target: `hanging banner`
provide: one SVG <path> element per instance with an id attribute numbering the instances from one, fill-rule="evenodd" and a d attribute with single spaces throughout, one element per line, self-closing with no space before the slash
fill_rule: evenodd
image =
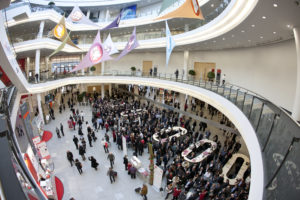
<path id="1" fill-rule="evenodd" d="M 101 32 L 103 30 L 112 29 L 110 28 L 115 28 L 119 27 L 120 19 L 121 21 L 122 12 L 120 12 L 120 13 L 114 21 L 102 29 L 101 28 Z"/>
<path id="2" fill-rule="evenodd" d="M 76 4 L 73 9 L 69 16 L 68 15 L 67 21 L 74 23 L 82 24 L 86 24 L 90 25 L 97 26 L 97 25 L 84 15 L 84 14 Z"/>
<path id="3" fill-rule="evenodd" d="M 104 50 L 107 51 L 108 54 L 111 55 L 112 55 L 119 52 L 115 46 L 111 38 L 111 37 L 110 33 L 107 38 L 103 44 Z"/>
<path id="4" fill-rule="evenodd" d="M 85 68 L 90 67 L 104 61 L 113 59 L 109 56 L 109 55 L 104 49 L 101 42 L 100 35 L 100 31 L 98 31 L 93 43 L 88 52 L 81 62 L 72 70 L 69 72 L 72 72 L 80 70 Z"/>
<path id="5" fill-rule="evenodd" d="M 160 17 L 156 18 L 156 20 L 168 19 L 177 18 L 191 18 L 200 19 L 204 19 L 199 5 L 197 0 L 186 0 L 180 7 L 175 10 L 168 13 Z"/>
<path id="6" fill-rule="evenodd" d="M 169 60 L 171 54 L 173 49 L 175 46 L 176 45 L 174 40 L 169 29 L 167 21 L 165 22 L 166 24 L 166 67 L 168 66 Z"/>
<path id="7" fill-rule="evenodd" d="M 124 49 L 119 56 L 115 59 L 116 61 L 120 60 L 120 59 L 131 51 L 139 46 L 139 45 L 136 35 L 136 28 L 135 26 L 132 34 L 127 44 Z"/>
<path id="8" fill-rule="evenodd" d="M 54 28 L 52 31 L 52 34 L 58 39 L 63 42 L 65 41 L 65 43 L 70 45 L 76 48 L 81 49 L 79 48 L 74 44 L 70 38 L 65 25 L 65 17 L 63 16 L 59 22 Z"/>
<path id="9" fill-rule="evenodd" d="M 122 18 L 122 20 L 136 18 L 136 11 L 137 5 L 133 5 L 128 7 L 127 7 L 121 10 L 122 14 L 121 20 Z"/>
<path id="10" fill-rule="evenodd" d="M 54 55 L 61 51 L 65 46 L 66 42 L 68 41 L 68 37 L 66 37 L 63 41 L 58 47 L 55 51 L 48 56 L 50 58 Z"/>

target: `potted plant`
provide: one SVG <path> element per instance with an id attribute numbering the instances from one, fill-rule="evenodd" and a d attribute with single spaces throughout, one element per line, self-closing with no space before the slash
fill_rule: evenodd
<path id="1" fill-rule="evenodd" d="M 131 68 L 132 75 L 135 75 L 136 69 L 135 65 L 134 67 L 133 65 Z"/>
<path id="2" fill-rule="evenodd" d="M 211 72 L 208 72 L 207 77 L 209 80 L 209 81 L 213 81 L 215 77 L 215 73 L 213 71 L 209 71 Z"/>
<path id="3" fill-rule="evenodd" d="M 189 74 L 192 78 L 192 80 L 194 80 L 196 73 L 192 68 L 190 71 L 189 69 Z"/>
<path id="4" fill-rule="evenodd" d="M 93 74 L 94 71 L 96 71 L 95 65 L 94 67 L 93 65 L 90 69 L 90 73 Z"/>

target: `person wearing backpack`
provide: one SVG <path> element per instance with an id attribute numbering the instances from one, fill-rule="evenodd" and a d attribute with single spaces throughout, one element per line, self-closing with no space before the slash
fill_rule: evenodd
<path id="1" fill-rule="evenodd" d="M 75 159 L 75 165 L 80 175 L 84 172 L 82 170 L 82 165 L 80 161 L 77 159 Z"/>

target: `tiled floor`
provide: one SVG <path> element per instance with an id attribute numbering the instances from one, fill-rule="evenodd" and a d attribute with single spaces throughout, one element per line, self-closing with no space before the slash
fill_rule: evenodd
<path id="1" fill-rule="evenodd" d="M 110 140 L 112 144 L 109 149 L 116 156 L 114 169 L 119 173 L 115 183 L 111 184 L 109 178 L 106 174 L 110 165 L 103 148 L 100 143 L 101 139 L 104 135 L 104 132 L 99 130 L 95 135 L 99 138 L 93 146 L 94 147 L 89 147 L 86 133 L 86 126 L 84 123 L 83 130 L 85 139 L 87 142 L 87 152 L 86 157 L 90 156 L 94 156 L 100 165 L 97 172 L 91 166 L 89 160 L 83 161 L 79 155 L 72 140 L 74 133 L 78 136 L 77 131 L 69 130 L 67 126 L 67 120 L 70 114 L 69 109 L 66 109 L 65 113 L 59 114 L 57 111 L 55 115 L 56 119 L 45 126 L 45 130 L 49 130 L 53 133 L 53 137 L 47 144 L 55 166 L 55 174 L 63 183 L 65 192 L 63 199 L 68 200 L 73 197 L 77 200 L 98 200 L 102 199 L 115 200 L 129 200 L 142 199 L 142 197 L 135 193 L 134 189 L 141 186 L 144 182 L 141 178 L 131 179 L 124 168 L 122 151 L 118 150 L 116 144 L 112 142 L 112 137 L 110 134 Z M 83 165 L 83 174 L 80 176 L 75 166 L 71 167 L 66 158 L 66 151 L 69 150 L 73 152 L 74 158 L 78 158 Z M 154 200 L 164 199 L 164 194 L 155 191 L 153 187 L 148 184 L 148 199 L 156 199 Z M 56 137 L 55 129 L 62 121 L 64 128 L 65 136 L 60 139 Z M 91 123 L 91 109 L 87 106 L 79 106 L 79 111 L 83 110 L 85 114 L 85 119 Z M 142 162 L 143 167 L 149 167 L 148 153 L 144 153 L 142 157 L 138 157 Z M 130 148 L 128 151 L 129 158 L 131 157 L 133 152 Z"/>

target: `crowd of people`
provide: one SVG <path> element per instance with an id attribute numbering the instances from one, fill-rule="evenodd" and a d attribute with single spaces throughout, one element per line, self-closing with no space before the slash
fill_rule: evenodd
<path id="1" fill-rule="evenodd" d="M 111 166 L 107 172 L 111 183 L 115 182 L 116 173 L 113 169 L 115 156 L 109 150 L 109 145 L 117 145 L 119 150 L 122 150 L 122 135 L 126 138 L 126 145 L 134 151 L 133 155 L 137 157 L 143 155 L 145 150 L 149 153 L 148 143 L 152 144 L 155 157 L 155 164 L 163 169 L 166 182 L 164 189 L 166 194 L 165 200 L 169 198 L 184 200 L 185 199 L 192 200 L 197 199 L 202 200 L 207 199 L 216 200 L 220 199 L 229 200 L 239 200 L 248 199 L 250 183 L 250 166 L 242 178 L 233 185 L 229 185 L 229 180 L 225 181 L 221 170 L 234 153 L 238 152 L 241 147 L 241 143 L 236 139 L 238 135 L 224 131 L 223 135 L 217 135 L 211 136 L 212 134 L 205 122 L 198 123 L 194 120 L 171 110 L 167 110 L 157 107 L 149 102 L 140 100 L 120 91 L 113 90 L 112 96 L 101 99 L 97 92 L 86 97 L 92 109 L 92 118 L 91 122 L 84 122 L 84 115 L 74 108 L 76 101 L 76 92 L 68 101 L 68 105 L 71 111 L 68 124 L 68 127 L 78 131 L 78 136 L 74 135 L 73 141 L 77 150 L 83 161 L 85 161 L 86 147 L 85 136 L 86 134 L 90 148 L 97 139 L 97 133 L 98 129 L 105 130 L 105 135 L 101 142 Z M 187 163 L 180 154 L 192 144 L 203 139 L 210 139 L 217 143 L 217 147 L 215 151 L 204 160 L 198 163 Z M 188 132 L 182 137 L 173 137 L 169 140 L 169 134 L 164 142 L 160 139 L 157 143 L 153 139 L 153 135 L 163 129 L 175 126 L 180 126 L 185 128 Z M 128 173 L 132 178 L 136 178 L 137 169 L 130 162 L 125 155 L 123 162 Z M 67 151 L 67 158 L 71 165 L 75 164 L 80 174 L 83 174 L 82 165 L 78 158 L 74 160 L 72 151 Z M 192 101 L 193 105 L 200 107 L 199 113 L 204 117 L 206 112 L 206 104 L 198 101 Z M 97 160 L 91 156 L 87 158 L 91 163 L 91 167 L 97 170 L 98 164 Z M 208 104 L 208 114 L 212 118 L 218 111 Z M 60 138 L 63 133 L 62 123 L 60 128 L 56 128 L 57 136 Z M 82 127 L 83 122 L 87 124 L 87 132 L 84 134 Z M 226 125 L 227 119 L 223 117 L 221 120 Z M 147 192 L 141 195 L 147 200 Z M 224 143 L 219 138 L 219 137 L 224 137 Z M 110 137 L 114 138 L 111 143 Z M 126 112 L 126 116 L 121 114 Z"/>

